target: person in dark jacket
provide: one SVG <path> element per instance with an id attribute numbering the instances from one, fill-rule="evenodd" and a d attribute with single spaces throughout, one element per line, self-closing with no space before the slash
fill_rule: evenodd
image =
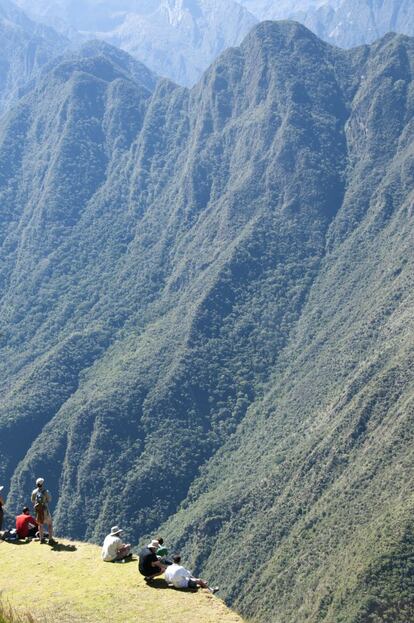
<path id="1" fill-rule="evenodd" d="M 139 563 L 138 565 L 139 571 L 144 577 L 145 581 L 149 582 L 164 572 L 166 567 L 158 558 L 156 552 L 159 546 L 158 541 L 153 540 L 139 552 Z"/>

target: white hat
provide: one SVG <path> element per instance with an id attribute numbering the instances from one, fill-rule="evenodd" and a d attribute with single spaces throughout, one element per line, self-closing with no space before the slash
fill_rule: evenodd
<path id="1" fill-rule="evenodd" d="M 4 488 L 4 486 L 0 486 L 0 490 L 1 492 Z"/>
<path id="2" fill-rule="evenodd" d="M 153 548 L 158 549 L 159 547 L 159 541 L 157 540 L 153 540 L 146 546 L 149 548 Z"/>
<path id="3" fill-rule="evenodd" d="M 121 533 L 124 531 L 118 526 L 114 526 L 112 527 L 111 528 L 111 535 L 116 535 Z"/>
<path id="4" fill-rule="evenodd" d="M 44 479 L 40 477 L 41 478 L 37 478 L 36 483 L 36 485 L 43 485 L 44 483 Z"/>

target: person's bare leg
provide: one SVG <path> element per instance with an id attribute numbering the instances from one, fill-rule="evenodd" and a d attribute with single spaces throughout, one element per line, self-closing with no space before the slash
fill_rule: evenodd
<path id="1" fill-rule="evenodd" d="M 38 523 L 39 537 L 41 542 L 44 538 L 44 529 L 43 524 Z"/>
<path id="2" fill-rule="evenodd" d="M 52 522 L 48 524 L 48 533 L 49 537 L 48 538 L 53 541 L 53 526 Z"/>

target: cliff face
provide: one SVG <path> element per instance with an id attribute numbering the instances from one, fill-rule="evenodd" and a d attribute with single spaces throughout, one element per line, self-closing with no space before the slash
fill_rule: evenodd
<path id="1" fill-rule="evenodd" d="M 191 91 L 160 79 L 126 54 L 96 42 L 54 64 L 0 126 L 0 235 L 1 341 L 0 480 L 11 485 L 8 507 L 26 502 L 35 476 L 43 475 L 55 496 L 54 515 L 58 533 L 99 540 L 115 522 L 125 526 L 134 539 L 151 532 L 166 520 L 165 531 L 199 569 L 220 581 L 229 600 L 258 621 L 366 621 L 381 610 L 405 622 L 411 563 L 402 561 L 403 543 L 411 542 L 409 518 L 412 506 L 412 303 L 413 93 L 412 89 L 413 39 L 393 35 L 350 53 L 329 47 L 297 23 L 263 23 L 240 46 L 222 55 Z M 261 561 L 252 569 L 259 545 Z"/>

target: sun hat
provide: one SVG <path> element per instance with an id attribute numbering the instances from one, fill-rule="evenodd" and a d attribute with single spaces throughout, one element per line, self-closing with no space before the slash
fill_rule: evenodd
<path id="1" fill-rule="evenodd" d="M 111 528 L 111 535 L 116 535 L 121 533 L 124 531 L 118 526 L 114 526 L 112 527 Z"/>
<path id="2" fill-rule="evenodd" d="M 0 490 L 1 492 L 4 488 L 4 486 L 0 486 Z"/>
<path id="3" fill-rule="evenodd" d="M 44 483 L 44 478 L 40 478 L 42 477 L 38 478 L 37 477 L 36 484 L 37 485 L 43 485 Z"/>
<path id="4" fill-rule="evenodd" d="M 149 548 L 155 548 L 155 549 L 159 548 L 159 544 L 158 540 L 153 540 L 146 546 Z"/>

